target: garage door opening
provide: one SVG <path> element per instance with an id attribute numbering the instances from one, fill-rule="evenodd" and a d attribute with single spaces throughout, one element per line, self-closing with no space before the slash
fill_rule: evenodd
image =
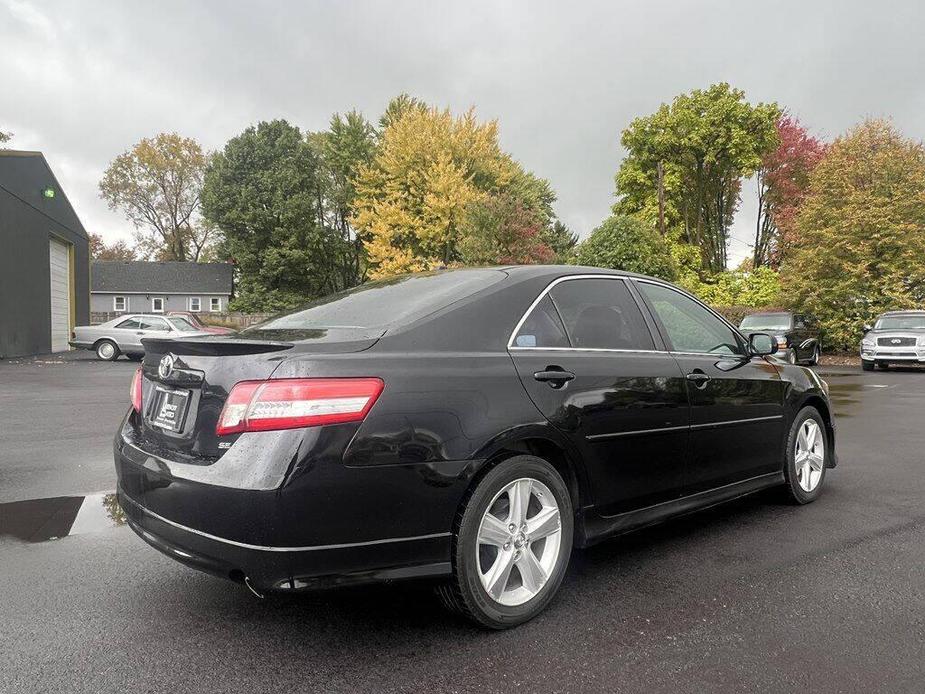
<path id="1" fill-rule="evenodd" d="M 71 328 L 71 287 L 70 250 L 68 245 L 55 239 L 49 240 L 50 295 L 51 341 L 51 352 L 61 352 L 69 349 L 68 341 Z"/>

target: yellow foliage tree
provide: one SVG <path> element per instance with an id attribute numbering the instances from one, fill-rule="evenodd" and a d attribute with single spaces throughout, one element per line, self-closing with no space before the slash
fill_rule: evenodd
<path id="1" fill-rule="evenodd" d="M 497 122 L 478 123 L 472 109 L 456 118 L 447 110 L 418 108 L 405 110 L 400 117 L 389 122 L 382 132 L 378 153 L 373 162 L 359 171 L 353 223 L 364 238 L 372 278 L 425 270 L 451 264 L 458 260 L 457 246 L 467 211 L 471 204 L 503 190 L 527 174 L 499 147 Z"/>

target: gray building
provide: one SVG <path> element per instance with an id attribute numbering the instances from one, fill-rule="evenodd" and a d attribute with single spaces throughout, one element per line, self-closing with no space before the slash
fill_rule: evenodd
<path id="1" fill-rule="evenodd" d="M 88 323 L 90 301 L 88 236 L 42 153 L 0 149 L 0 358 L 55 352 L 69 349 L 67 342 L 74 325 Z"/>
<path id="2" fill-rule="evenodd" d="M 94 314 L 153 313 L 166 313 L 172 311 L 189 311 L 197 313 L 226 312 L 233 292 L 233 265 L 225 263 L 118 261 L 94 261 L 91 268 L 91 310 Z"/>

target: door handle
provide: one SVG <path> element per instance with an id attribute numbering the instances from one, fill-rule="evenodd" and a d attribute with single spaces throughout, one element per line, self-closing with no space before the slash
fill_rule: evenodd
<path id="1" fill-rule="evenodd" d="M 534 372 L 534 379 L 541 382 L 547 382 L 552 388 L 559 388 L 575 378 L 575 374 L 556 366 L 548 366 L 545 370 Z"/>
<path id="2" fill-rule="evenodd" d="M 707 382 L 711 380 L 711 377 L 698 369 L 686 375 L 687 380 L 693 382 L 696 387 L 701 389 L 706 387 Z"/>

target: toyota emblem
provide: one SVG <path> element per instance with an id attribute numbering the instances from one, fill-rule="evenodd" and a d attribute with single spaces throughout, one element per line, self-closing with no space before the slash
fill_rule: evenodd
<path id="1" fill-rule="evenodd" d="M 166 379 L 171 375 L 174 365 L 176 357 L 168 352 L 160 361 L 158 368 L 158 374 L 162 379 Z"/>

